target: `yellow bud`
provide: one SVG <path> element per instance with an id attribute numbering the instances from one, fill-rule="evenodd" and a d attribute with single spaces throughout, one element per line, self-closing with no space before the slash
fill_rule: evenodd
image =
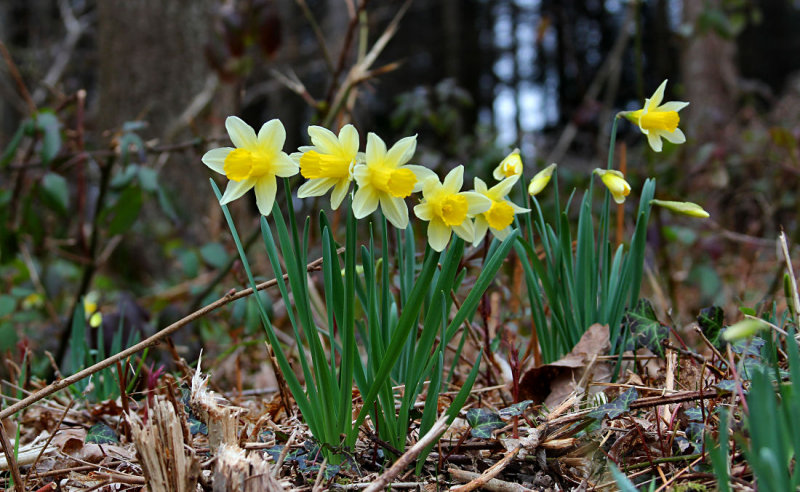
<path id="1" fill-rule="evenodd" d="M 748 318 L 728 327 L 722 334 L 722 338 L 728 342 L 752 337 L 758 332 L 767 326 L 763 321 L 750 318 Z"/>
<path id="2" fill-rule="evenodd" d="M 694 217 L 703 218 L 711 217 L 709 213 L 705 211 L 702 207 L 694 203 L 690 202 L 667 201 L 654 199 L 649 203 L 663 207 L 675 212 Z"/>
<path id="3" fill-rule="evenodd" d="M 631 190 L 630 186 L 624 178 L 624 176 L 621 172 L 614 170 L 604 170 L 599 168 L 594 170 L 594 173 L 599 175 L 603 182 L 609 190 L 615 202 L 621 204 L 625 202 L 625 197 L 629 195 Z"/>
<path id="4" fill-rule="evenodd" d="M 558 164 L 553 163 L 536 174 L 531 181 L 528 188 L 528 192 L 531 196 L 535 196 L 543 190 L 549 182 Z"/>

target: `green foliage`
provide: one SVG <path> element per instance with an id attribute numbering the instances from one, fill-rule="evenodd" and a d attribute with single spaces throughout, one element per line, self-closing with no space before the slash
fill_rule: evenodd
<path id="1" fill-rule="evenodd" d="M 669 334 L 669 328 L 659 322 L 655 314 L 652 304 L 646 299 L 639 299 L 635 307 L 627 311 L 622 321 L 623 330 L 627 333 L 628 337 L 626 349 L 634 351 L 641 347 L 646 347 L 652 352 L 662 357 L 664 356 L 664 352 L 663 341 L 666 340 Z"/>
<path id="2" fill-rule="evenodd" d="M 97 423 L 90 428 L 85 438 L 86 443 L 105 444 L 118 443 L 119 439 L 115 431 L 107 425 L 103 423 Z"/>
<path id="3" fill-rule="evenodd" d="M 638 391 L 634 388 L 630 388 L 615 399 L 596 408 L 588 414 L 590 418 L 601 419 L 607 417 L 611 419 L 618 417 L 620 415 L 629 411 L 630 404 L 638 398 Z"/>
<path id="4" fill-rule="evenodd" d="M 724 312 L 722 308 L 718 306 L 711 306 L 702 309 L 697 317 L 697 322 L 703 333 L 709 341 L 711 341 L 715 346 L 719 347 L 719 340 L 722 329 L 724 325 Z"/>
<path id="5" fill-rule="evenodd" d="M 472 437 L 484 439 L 490 439 L 492 436 L 492 432 L 505 426 L 505 422 L 501 419 L 499 414 L 483 408 L 472 408 L 467 411 L 466 419 L 471 427 L 471 433 Z"/>

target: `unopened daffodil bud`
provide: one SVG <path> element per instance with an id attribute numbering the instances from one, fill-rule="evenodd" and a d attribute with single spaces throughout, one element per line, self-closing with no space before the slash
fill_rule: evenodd
<path id="1" fill-rule="evenodd" d="M 655 199 L 649 203 L 663 207 L 675 212 L 694 217 L 703 218 L 707 218 L 711 215 L 699 205 L 691 202 L 668 201 Z"/>
<path id="2" fill-rule="evenodd" d="M 523 164 L 520 155 L 520 149 L 515 149 L 507 155 L 493 171 L 494 180 L 501 181 L 506 178 L 522 175 L 523 170 Z"/>
<path id="3" fill-rule="evenodd" d="M 729 342 L 749 338 L 753 336 L 767 326 L 763 321 L 751 318 L 747 318 L 728 327 L 722 334 L 723 339 Z"/>
<path id="4" fill-rule="evenodd" d="M 631 188 L 620 171 L 614 170 L 607 170 L 596 168 L 594 173 L 599 175 L 602 181 L 607 187 L 616 203 L 620 204 L 624 203 L 626 197 L 630 194 Z"/>
<path id="5" fill-rule="evenodd" d="M 534 196 L 541 192 L 548 184 L 557 166 L 557 163 L 552 163 L 534 176 L 529 185 L 528 190 L 529 195 Z"/>

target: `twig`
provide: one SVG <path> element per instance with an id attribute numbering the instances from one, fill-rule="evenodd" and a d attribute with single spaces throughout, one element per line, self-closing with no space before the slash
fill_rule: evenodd
<path id="1" fill-rule="evenodd" d="M 449 428 L 448 417 L 445 415 L 438 420 L 426 434 L 405 453 L 385 472 L 378 477 L 370 486 L 365 489 L 365 492 L 375 492 L 383 489 L 397 476 L 416 460 L 420 453 L 429 445 L 433 443 Z"/>
<path id="2" fill-rule="evenodd" d="M 451 489 L 454 492 L 470 492 L 475 489 L 484 487 L 487 483 L 496 477 L 510 462 L 520 451 L 523 447 L 522 444 L 519 444 L 506 453 L 504 457 L 480 475 L 472 480 L 468 483 L 462 486 Z"/>
<path id="3" fill-rule="evenodd" d="M 66 407 L 59 420 L 52 434 L 49 436 L 40 452 L 34 461 L 25 477 L 25 482 L 27 482 L 31 474 L 31 473 L 35 473 L 36 467 L 42 456 L 53 439 L 58 432 L 64 420 L 74 403 L 74 400 L 69 402 L 68 406 Z"/>
<path id="4" fill-rule="evenodd" d="M 87 18 L 89 14 L 85 14 L 79 18 L 76 18 L 68 0 L 59 0 L 58 6 L 66 31 L 66 35 L 59 51 L 54 58 L 47 73 L 42 80 L 40 86 L 34 92 L 32 98 L 35 101 L 42 102 L 46 94 L 45 88 L 51 88 L 55 86 L 61 78 L 73 54 L 75 47 L 89 24 Z"/>
<path id="5" fill-rule="evenodd" d="M 20 401 L 0 411 L 0 419 L 4 419 L 42 399 L 67 387 L 89 376 L 145 349 L 156 345 L 163 339 L 184 326 L 229 303 L 252 294 L 253 288 L 248 288 L 243 290 L 229 294 L 170 325 L 143 341 L 87 368 L 71 376 L 54 382 Z M 309 272 L 321 269 L 322 257 L 306 265 Z M 276 278 L 256 285 L 258 291 L 277 285 Z"/>
<path id="6" fill-rule="evenodd" d="M 497 479 L 492 479 L 482 486 L 484 490 L 495 492 L 522 492 L 533 491 L 519 484 L 505 481 Z M 480 476 L 478 473 L 470 472 L 451 467 L 446 471 L 455 479 L 464 482 L 473 480 Z"/>
<path id="7" fill-rule="evenodd" d="M 0 40 L 0 54 L 4 59 L 8 67 L 10 73 L 16 84 L 18 91 L 26 103 L 31 114 L 36 112 L 37 108 L 11 56 L 7 49 L 6 45 Z"/>
<path id="8" fill-rule="evenodd" d="M 305 1 L 306 0 L 295 0 L 296 2 L 303 12 L 313 31 L 318 43 L 324 59 L 329 71 L 333 74 L 336 72 L 329 52 L 328 51 L 325 39 L 320 27 Z"/>
<path id="9" fill-rule="evenodd" d="M 7 461 L 14 481 L 14 487 L 17 492 L 25 492 L 24 486 L 17 462 L 15 457 L 14 450 L 11 446 L 2 419 L 0 419 L 0 443 L 6 456 Z"/>

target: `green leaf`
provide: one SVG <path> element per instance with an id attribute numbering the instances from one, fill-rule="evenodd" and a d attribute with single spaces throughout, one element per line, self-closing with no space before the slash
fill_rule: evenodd
<path id="1" fill-rule="evenodd" d="M 639 299 L 635 308 L 627 311 L 623 319 L 623 328 L 629 331 L 631 336 L 628 341 L 627 350 L 634 350 L 640 347 L 645 347 L 661 357 L 664 357 L 664 351 L 662 343 L 668 336 L 669 330 L 667 326 L 663 325 L 658 321 L 651 303 L 646 299 Z"/>
<path id="2" fill-rule="evenodd" d="M 0 351 L 4 352 L 8 350 L 12 350 L 16 344 L 18 340 L 17 333 L 12 322 L 7 322 L 3 323 L 0 323 Z"/>
<path id="3" fill-rule="evenodd" d="M 200 253 L 204 261 L 205 261 L 210 265 L 216 268 L 221 268 L 227 264 L 228 256 L 224 247 L 218 242 L 206 243 L 200 250 Z"/>
<path id="4" fill-rule="evenodd" d="M 121 194 L 114 205 L 109 211 L 111 218 L 108 228 L 108 234 L 112 236 L 126 232 L 135 223 L 142 205 L 143 199 L 141 189 L 138 187 L 132 186 L 125 189 Z"/>
<path id="5" fill-rule="evenodd" d="M 527 408 L 529 406 L 534 402 L 531 400 L 525 400 L 499 410 L 500 417 L 512 417 L 522 415 Z"/>
<path id="6" fill-rule="evenodd" d="M 699 421 L 703 421 L 703 414 L 702 410 L 698 407 L 693 407 L 686 410 L 685 413 L 686 417 L 690 420 Z"/>
<path id="7" fill-rule="evenodd" d="M 722 308 L 718 306 L 711 306 L 702 309 L 697 317 L 697 322 L 706 338 L 719 348 L 719 341 L 720 333 L 723 327 L 724 317 L 724 312 Z"/>
<path id="8" fill-rule="evenodd" d="M 43 198 L 48 205 L 62 213 L 66 213 L 68 206 L 69 192 L 66 179 L 62 176 L 52 172 L 48 172 L 43 178 L 41 183 L 43 194 Z"/>
<path id="9" fill-rule="evenodd" d="M 3 153 L 0 157 L 0 169 L 8 165 L 16 154 L 16 152 L 23 137 L 27 132 L 27 127 L 29 127 L 31 122 L 27 121 L 20 125 L 12 137 Z"/>
<path id="10" fill-rule="evenodd" d="M 630 404 L 638 398 L 638 393 L 635 388 L 631 388 L 620 395 L 614 400 L 600 406 L 589 413 L 588 416 L 599 420 L 606 416 L 610 419 L 616 418 L 620 415 L 629 411 Z"/>
<path id="11" fill-rule="evenodd" d="M 491 412 L 483 408 L 472 408 L 467 411 L 466 417 L 468 422 L 472 428 L 471 435 L 476 438 L 490 439 L 494 430 L 504 427 L 506 424 L 497 413 Z"/>
<path id="12" fill-rule="evenodd" d="M 2 317 L 12 313 L 16 306 L 16 300 L 14 297 L 7 295 L 0 295 L 0 317 Z"/>
<path id="13" fill-rule="evenodd" d="M 194 417 L 188 417 L 189 430 L 192 435 L 199 434 L 208 435 L 208 430 L 206 424 Z"/>
<path id="14" fill-rule="evenodd" d="M 737 382 L 734 380 L 722 380 L 712 387 L 717 390 L 718 393 L 731 393 L 735 391 Z"/>
<path id="15" fill-rule="evenodd" d="M 142 166 L 138 166 L 138 180 L 143 190 L 151 193 L 157 191 L 159 185 L 158 182 L 158 172 L 153 169 Z"/>
<path id="16" fill-rule="evenodd" d="M 88 432 L 85 439 L 85 443 L 106 444 L 120 442 L 114 430 L 104 423 L 98 423 L 91 427 Z"/>
<path id="17" fill-rule="evenodd" d="M 35 117 L 35 125 L 37 129 L 43 133 L 42 143 L 39 152 L 43 163 L 47 164 L 57 155 L 61 147 L 60 123 L 54 113 L 49 110 L 41 110 Z"/>

